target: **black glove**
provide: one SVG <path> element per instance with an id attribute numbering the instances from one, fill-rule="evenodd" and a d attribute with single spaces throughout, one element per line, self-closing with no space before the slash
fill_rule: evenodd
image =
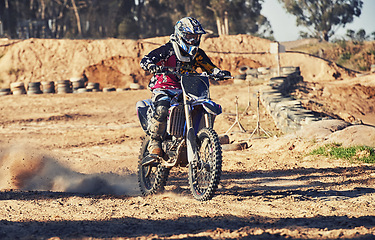
<path id="1" fill-rule="evenodd" d="M 148 67 L 148 71 L 153 74 L 154 74 L 161 71 L 162 67 L 155 64 L 150 64 Z"/>
<path id="2" fill-rule="evenodd" d="M 223 70 L 219 70 L 218 72 L 214 74 L 214 77 L 219 79 L 221 80 L 226 78 L 230 78 L 231 77 L 231 73 L 229 71 Z"/>

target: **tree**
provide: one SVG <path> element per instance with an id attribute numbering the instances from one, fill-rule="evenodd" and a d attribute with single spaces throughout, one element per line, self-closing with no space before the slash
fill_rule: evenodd
<path id="1" fill-rule="evenodd" d="M 367 35 L 365 30 L 364 29 L 360 29 L 356 34 L 357 40 L 361 42 L 365 41 L 369 39 L 369 36 Z"/>
<path id="2" fill-rule="evenodd" d="M 263 37 L 271 37 L 273 34 L 271 26 L 267 18 L 261 14 L 263 0 L 232 0 L 230 7 L 228 12 L 230 16 L 230 20 L 231 32 L 234 34 L 250 34 Z"/>
<path id="3" fill-rule="evenodd" d="M 354 30 L 348 29 L 347 32 L 346 36 L 352 41 L 356 43 L 360 43 L 362 42 L 370 39 L 370 35 L 369 37 L 364 29 L 361 29 L 356 32 Z"/>
<path id="4" fill-rule="evenodd" d="M 355 31 L 351 29 L 348 29 L 346 35 L 348 38 L 352 40 L 355 39 Z"/>
<path id="5" fill-rule="evenodd" d="M 173 31 L 174 24 L 183 17 L 189 16 L 197 18 L 208 32 L 230 34 L 251 34 L 261 36 L 272 35 L 271 27 L 267 19 L 260 13 L 263 0 L 190 0 L 180 1 L 158 0 L 33 0 L 0 0 L 0 20 L 3 24 L 5 34 L 13 38 L 104 38 L 108 37 L 131 38 L 135 39 L 170 35 Z"/>
<path id="6" fill-rule="evenodd" d="M 351 23 L 354 19 L 354 17 L 360 17 L 363 3 L 361 0 L 285 0 L 279 0 L 283 5 L 287 12 L 296 16 L 297 20 L 297 26 L 305 26 L 309 31 L 311 37 L 315 37 L 327 41 L 333 36 L 339 27 L 345 27 L 346 23 Z"/>

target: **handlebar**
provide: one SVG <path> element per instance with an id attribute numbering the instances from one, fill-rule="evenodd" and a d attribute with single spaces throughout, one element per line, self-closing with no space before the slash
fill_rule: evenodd
<path id="1" fill-rule="evenodd" d="M 178 76 L 179 77 L 183 76 L 185 74 L 181 74 L 178 70 L 178 68 L 168 67 L 164 67 L 160 66 L 159 69 L 153 74 L 173 74 Z M 199 73 L 195 71 L 195 73 L 185 73 L 188 75 L 195 75 L 200 76 L 206 74 L 207 77 L 216 81 L 232 79 L 234 78 L 232 76 L 228 76 L 218 77 L 214 74 L 207 74 L 206 72 L 202 73 Z M 190 68 L 189 70 L 191 70 Z"/>

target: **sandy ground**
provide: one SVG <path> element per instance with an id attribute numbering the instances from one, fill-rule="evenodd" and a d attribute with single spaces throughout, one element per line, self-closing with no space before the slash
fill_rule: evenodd
<path id="1" fill-rule="evenodd" d="M 256 124 L 255 94 L 251 94 L 251 108 L 239 119 L 248 131 L 242 134 L 236 126 L 230 134 L 231 141 L 247 141 L 250 147 L 241 151 L 224 151 L 222 179 L 217 193 L 211 201 L 199 202 L 193 199 L 188 189 L 187 168 L 173 168 L 164 194 L 147 197 L 140 197 L 136 174 L 137 158 L 143 133 L 137 121 L 134 104 L 139 100 L 150 97 L 148 90 L 121 92 L 41 95 L 9 96 L 1 97 L 0 108 L 0 133 L 1 153 L 0 186 L 0 239 L 75 239 L 148 238 L 175 239 L 192 238 L 217 239 L 373 239 L 375 235 L 375 167 L 370 165 L 309 155 L 307 153 L 335 137 L 335 142 L 350 138 L 351 134 L 339 134 L 352 128 L 357 132 L 375 132 L 373 127 L 362 125 L 352 125 L 338 132 L 335 127 L 343 122 L 334 122 L 292 135 L 280 136 L 271 119 L 261 106 L 261 126 L 278 137 L 248 139 Z M 213 99 L 223 105 L 224 113 L 217 118 L 215 129 L 221 135 L 234 123 L 234 97 L 239 96 L 240 113 L 246 108 L 248 96 L 246 85 L 231 85 L 211 87 Z M 365 139 L 366 144 L 375 142 L 375 133 Z M 250 92 L 255 92 L 259 86 L 252 86 Z"/>
<path id="2" fill-rule="evenodd" d="M 236 125 L 228 135 L 233 143 L 247 142 L 249 148 L 239 151 L 224 151 L 222 179 L 216 196 L 206 203 L 194 200 L 189 191 L 186 168 L 176 168 L 172 170 L 165 193 L 148 197 L 140 196 L 136 174 L 139 148 L 144 135 L 137 120 L 135 102 L 151 97 L 148 90 L 71 94 L 0 96 L 0 239 L 107 239 L 124 238 L 150 239 L 154 238 L 169 239 L 198 238 L 206 239 L 375 239 L 375 167 L 372 165 L 308 155 L 310 151 L 330 142 L 341 143 L 345 146 L 364 145 L 375 147 L 375 74 L 354 78 L 352 74 L 328 61 L 299 53 L 284 53 L 280 59 L 282 66 L 300 66 L 304 80 L 292 92 L 293 96 L 302 101 L 305 107 L 336 119 L 319 122 L 291 135 L 282 135 L 262 106 L 260 110 L 261 126 L 275 136 L 267 139 L 250 136 L 257 123 L 255 92 L 264 85 L 250 86 L 250 108 L 239 118 L 247 133 L 240 132 Z M 100 82 L 101 86 L 124 88 L 135 81 L 145 86 L 149 78 L 139 67 L 139 59 L 151 49 L 165 42 L 166 38 L 135 40 L 45 40 L 33 39 L 22 41 L 0 40 L 0 87 L 9 87 L 9 83 L 19 81 L 30 82 L 68 79 L 85 73 L 91 82 Z M 231 70 L 234 76 L 240 65 L 254 67 L 275 67 L 275 58 L 268 53 L 270 41 L 243 35 L 203 39 L 202 46 L 220 68 Z M 246 84 L 230 84 L 211 87 L 212 98 L 223 106 L 224 113 L 217 118 L 214 129 L 220 134 L 225 133 L 235 120 L 235 100 L 237 95 L 240 114 L 248 107 L 249 92 Z"/>

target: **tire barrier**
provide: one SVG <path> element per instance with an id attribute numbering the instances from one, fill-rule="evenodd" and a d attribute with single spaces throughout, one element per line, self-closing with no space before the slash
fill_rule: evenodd
<path id="1" fill-rule="evenodd" d="M 81 78 L 71 78 L 70 80 L 72 84 L 72 89 L 73 93 L 74 93 L 78 92 L 79 89 L 84 89 L 87 87 L 85 86 L 86 82 L 85 79 Z M 80 90 L 79 92 L 85 92 L 84 91 L 84 90 Z"/>
<path id="2" fill-rule="evenodd" d="M 51 94 L 55 93 L 55 83 L 52 81 L 44 81 L 42 82 L 41 83 L 41 84 L 43 91 L 44 94 Z"/>
<path id="3" fill-rule="evenodd" d="M 0 89 L 0 96 L 4 96 L 12 94 L 11 93 L 11 92 L 10 88 L 4 88 Z"/>
<path id="4" fill-rule="evenodd" d="M 278 69 L 276 68 L 262 67 L 256 68 L 252 68 L 248 66 L 244 65 L 240 66 L 238 72 L 240 73 L 233 78 L 236 79 L 240 79 L 245 80 L 257 78 L 262 79 L 266 79 L 274 77 L 278 75 Z M 283 75 L 300 75 L 300 68 L 298 67 L 290 66 L 280 67 L 280 74 Z"/>
<path id="5" fill-rule="evenodd" d="M 240 66 L 239 68 L 239 72 L 242 76 L 243 74 L 248 75 L 253 75 L 255 78 L 258 73 L 258 69 L 254 69 L 249 67 L 250 66 L 243 65 L 245 66 Z"/>
<path id="6" fill-rule="evenodd" d="M 32 82 L 28 83 L 27 91 L 23 82 L 15 82 L 10 84 L 10 88 L 6 88 L 0 89 L 0 96 L 11 95 L 19 95 L 26 94 L 30 95 L 37 94 L 52 94 L 56 93 L 60 94 L 69 93 L 76 93 L 99 92 L 112 92 L 116 91 L 118 92 L 123 91 L 144 89 L 139 83 L 131 83 L 128 88 L 122 88 L 106 87 L 101 90 L 100 88 L 100 84 L 96 82 L 87 82 L 87 78 L 71 78 L 70 80 L 48 81 L 36 82 Z"/>
<path id="7" fill-rule="evenodd" d="M 321 117 L 316 117 L 312 111 L 303 108 L 301 101 L 293 99 L 289 96 L 290 89 L 298 82 L 303 81 L 303 77 L 298 74 L 300 74 L 298 66 L 295 68 L 289 67 L 284 71 L 290 73 L 283 76 L 270 78 L 269 83 L 267 88 L 263 90 L 260 98 L 262 103 L 268 112 L 272 117 L 278 129 L 285 133 L 291 133 L 301 129 L 305 125 L 309 124 L 312 122 L 321 120 Z"/>
<path id="8" fill-rule="evenodd" d="M 83 88 L 79 88 L 75 90 L 75 93 L 81 93 L 92 92 L 92 89 Z"/>
<path id="9" fill-rule="evenodd" d="M 233 78 L 235 79 L 246 80 L 246 76 L 248 75 L 245 74 L 241 74 L 237 75 Z"/>
<path id="10" fill-rule="evenodd" d="M 142 88 L 141 85 L 140 85 L 137 83 L 131 83 L 129 87 L 131 90 L 138 90 Z"/>
<path id="11" fill-rule="evenodd" d="M 287 67 L 283 67 L 279 70 L 281 70 L 281 74 L 290 75 L 299 75 L 301 74 L 300 69 L 300 67 L 285 66 Z"/>
<path id="12" fill-rule="evenodd" d="M 57 83 L 57 93 L 59 94 L 68 93 L 72 93 L 72 85 L 70 80 L 59 80 Z"/>
<path id="13" fill-rule="evenodd" d="M 257 70 L 258 74 L 262 75 L 266 75 L 270 73 L 270 68 L 264 67 L 259 67 Z"/>
<path id="14" fill-rule="evenodd" d="M 123 92 L 128 90 L 131 88 L 116 88 L 116 92 Z"/>
<path id="15" fill-rule="evenodd" d="M 30 82 L 28 85 L 27 94 L 29 95 L 38 94 L 42 94 L 43 92 L 41 90 L 41 83 L 39 82 Z"/>
<path id="16" fill-rule="evenodd" d="M 103 92 L 112 92 L 116 91 L 116 88 L 110 87 L 112 88 L 103 88 Z"/>
<path id="17" fill-rule="evenodd" d="M 11 91 L 13 95 L 21 95 L 26 94 L 26 91 L 25 86 L 23 82 L 14 82 L 16 83 L 11 83 L 10 86 Z"/>
<path id="18" fill-rule="evenodd" d="M 98 83 L 90 82 L 89 81 L 86 87 L 86 88 L 91 90 L 93 92 L 99 92 L 100 90 L 100 86 L 99 88 L 100 84 Z"/>

